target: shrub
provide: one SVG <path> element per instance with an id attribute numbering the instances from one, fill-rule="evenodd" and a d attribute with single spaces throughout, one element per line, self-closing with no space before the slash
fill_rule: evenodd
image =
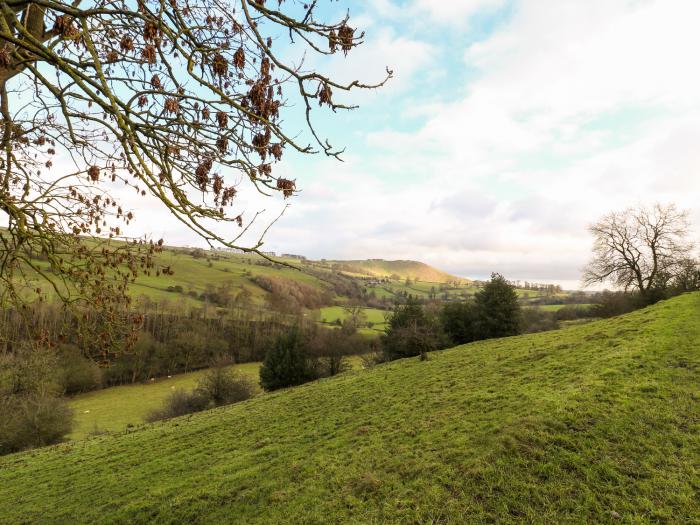
<path id="1" fill-rule="evenodd" d="M 0 398 L 0 454 L 5 454 L 27 449 L 54 444 L 63 440 L 64 436 L 70 432 L 72 427 L 72 411 L 61 398 L 37 395 L 5 395 Z"/>
<path id="2" fill-rule="evenodd" d="M 429 352 L 444 346 L 445 337 L 439 322 L 433 315 L 428 315 L 417 299 L 409 298 L 405 305 L 398 305 L 388 322 L 388 326 L 382 340 L 383 348 L 386 360 L 391 360 L 415 356 L 420 356 L 423 360 Z"/>
<path id="3" fill-rule="evenodd" d="M 189 393 L 181 389 L 177 389 L 170 394 L 166 400 L 163 407 L 151 411 L 146 417 L 146 421 L 151 422 L 168 419 L 201 411 L 207 409 L 210 405 L 210 400 L 204 395 L 196 391 Z"/>
<path id="4" fill-rule="evenodd" d="M 298 328 L 293 328 L 289 333 L 280 335 L 273 346 L 268 350 L 260 370 L 260 384 L 266 390 L 274 390 L 298 385 L 316 379 L 318 375 L 316 364 L 308 355 L 305 343 Z"/>
<path id="5" fill-rule="evenodd" d="M 71 345 L 62 346 L 59 356 L 59 366 L 58 373 L 63 390 L 67 394 L 73 394 L 93 390 L 100 387 L 102 383 L 102 372 L 98 365 L 92 360 L 84 357 L 78 348 Z"/>
<path id="6" fill-rule="evenodd" d="M 199 381 L 195 391 L 209 400 L 215 406 L 227 405 L 246 400 L 254 396 L 256 392 L 256 386 L 250 378 L 239 371 L 226 369 L 222 366 L 216 366 L 205 373 L 205 374 Z"/>
<path id="7" fill-rule="evenodd" d="M 364 369 L 368 369 L 373 367 L 379 364 L 386 362 L 385 354 L 383 352 L 376 350 L 363 354 L 360 357 L 361 362 Z"/>
<path id="8" fill-rule="evenodd" d="M 559 328 L 559 324 L 555 312 L 545 311 L 535 307 L 531 307 L 527 308 L 523 308 L 521 315 L 521 333 L 532 333 L 553 330 Z"/>
<path id="9" fill-rule="evenodd" d="M 50 397 L 60 394 L 62 389 L 60 382 L 57 377 L 56 370 L 58 363 L 56 354 L 46 349 L 40 348 L 33 349 L 28 347 L 22 347 L 11 353 L 0 353 L 0 396 L 45 396 Z"/>
<path id="10" fill-rule="evenodd" d="M 591 315 L 594 317 L 607 318 L 631 312 L 640 307 L 638 298 L 633 293 L 617 292 L 611 292 L 607 290 L 596 295 L 592 300 L 596 303 L 591 310 Z"/>
<path id="11" fill-rule="evenodd" d="M 567 305 L 555 312 L 555 316 L 557 320 L 574 320 L 588 318 L 592 317 L 592 310 L 589 306 L 571 305 Z"/>

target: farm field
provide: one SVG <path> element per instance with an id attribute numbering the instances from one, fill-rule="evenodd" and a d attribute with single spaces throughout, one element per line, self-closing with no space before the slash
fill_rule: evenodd
<path id="1" fill-rule="evenodd" d="M 428 361 L 408 359 L 261 396 L 242 403 L 131 430 L 0 458 L 0 513 L 3 523 L 57 522 L 86 523 L 385 523 L 585 523 L 697 523 L 700 519 L 697 502 L 700 449 L 700 346 L 700 293 L 684 295 L 631 314 L 556 331 L 480 342 L 430 354 Z"/>
<path id="2" fill-rule="evenodd" d="M 363 308 L 362 310 L 365 316 L 364 322 L 368 323 L 372 323 L 372 328 L 364 327 L 357 330 L 361 333 L 378 335 L 383 332 L 387 325 L 385 315 L 392 313 L 384 310 L 369 308 Z M 342 307 L 336 306 L 331 307 L 325 307 L 320 309 L 320 321 L 323 323 L 332 324 L 338 321 L 344 321 L 349 315 L 347 311 Z"/>
<path id="3" fill-rule="evenodd" d="M 69 439 L 82 439 L 94 432 L 112 432 L 125 430 L 129 424 L 135 426 L 144 424 L 144 417 L 152 410 L 161 406 L 168 395 L 175 389 L 192 390 L 206 371 L 202 370 L 175 375 L 170 378 L 161 378 L 145 384 L 123 385 L 97 390 L 69 398 L 69 405 L 74 411 L 74 427 Z M 235 368 L 257 380 L 260 363 L 235 364 Z"/>
<path id="4" fill-rule="evenodd" d="M 174 375 L 170 378 L 162 378 L 143 384 L 123 385 L 97 390 L 69 398 L 69 407 L 74 410 L 74 428 L 68 439 L 73 440 L 83 439 L 94 433 L 123 431 L 130 427 L 144 424 L 144 418 L 152 410 L 160 407 L 168 395 L 176 389 L 191 390 L 195 388 L 199 379 L 206 373 L 205 369 L 192 372 Z M 257 384 L 259 374 L 260 363 L 243 363 L 232 367 L 253 378 Z M 360 356 L 349 356 L 348 360 L 352 368 L 359 370 L 362 366 Z"/>

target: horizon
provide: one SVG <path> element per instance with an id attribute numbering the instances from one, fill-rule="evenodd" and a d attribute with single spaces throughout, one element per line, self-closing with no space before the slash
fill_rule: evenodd
<path id="1" fill-rule="evenodd" d="M 366 32 L 365 43 L 349 54 L 309 59 L 306 65 L 343 80 L 379 81 L 388 67 L 395 75 L 382 89 L 342 95 L 343 101 L 360 105 L 355 111 L 334 113 L 315 107 L 312 115 L 318 132 L 335 146 L 346 149 L 343 160 L 289 152 L 276 168 L 279 176 L 295 180 L 300 191 L 290 199 L 262 196 L 242 180 L 234 209 L 241 212 L 246 225 L 258 212 L 262 212 L 240 243 L 250 247 L 272 222 L 261 250 L 302 254 L 313 259 L 356 259 L 417 260 L 463 278 L 486 279 L 494 271 L 510 279 L 554 283 L 568 289 L 582 289 L 581 270 L 590 258 L 592 239 L 586 228 L 610 211 L 661 202 L 692 210 L 693 239 L 697 239 L 700 208 L 692 209 L 700 188 L 700 155 L 692 145 L 700 130 L 700 74 L 691 67 L 700 38 L 691 21 L 700 16 L 700 5 L 686 0 L 543 2 L 507 0 L 458 0 L 449 4 L 417 0 L 383 0 L 350 4 L 351 24 Z M 124 233 L 136 237 L 164 238 L 168 244 L 206 247 L 206 242 L 177 221 L 154 198 L 134 196 L 132 189 L 115 184 L 109 189 L 136 218 Z M 298 101 L 291 97 L 282 114 L 288 130 L 308 140 Z M 342 5 L 320 5 L 318 15 L 332 19 L 343 15 Z M 232 239 L 240 231 L 229 224 L 211 225 L 214 230 Z M 68 167 L 68 158 L 56 158 L 54 173 Z M 283 57 L 298 63 L 291 45 Z"/>
<path id="2" fill-rule="evenodd" d="M 290 203 L 289 209 L 270 230 L 262 250 L 303 254 L 313 259 L 408 259 L 421 261 L 463 278 L 482 279 L 496 271 L 513 280 L 547 281 L 571 289 L 581 288 L 581 269 L 589 261 L 592 242 L 586 227 L 610 211 L 660 202 L 691 209 L 700 190 L 700 155 L 692 145 L 700 130 L 700 74 L 691 67 L 700 39 L 691 21 L 700 16 L 700 5 L 686 0 L 547 2 L 493 0 L 461 0 L 448 4 L 420 0 L 384 0 L 350 5 L 351 22 L 367 32 L 365 43 L 347 57 L 337 56 L 311 63 L 343 79 L 377 80 L 388 66 L 395 75 L 381 90 L 344 96 L 360 107 L 349 113 L 313 112 L 319 130 L 336 147 L 347 146 L 343 163 L 322 156 L 288 155 L 277 168 L 285 177 L 296 180 L 301 192 L 287 201 L 263 197 L 242 186 L 238 199 L 245 219 L 266 208 L 245 242 L 252 245 L 261 231 Z M 137 212 L 132 233 L 162 236 L 170 244 L 206 245 L 162 212 L 150 209 L 126 194 Z M 290 129 L 303 132 L 298 107 L 289 107 L 284 115 Z M 321 14 L 339 15 L 340 6 L 323 6 Z M 696 235 L 700 208 L 690 215 Z"/>

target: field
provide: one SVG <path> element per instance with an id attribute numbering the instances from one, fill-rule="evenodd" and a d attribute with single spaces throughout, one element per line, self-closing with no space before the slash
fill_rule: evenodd
<path id="1" fill-rule="evenodd" d="M 564 304 L 558 305 L 539 305 L 534 307 L 544 311 L 555 312 L 560 310 L 568 306 L 585 309 L 595 306 L 588 303 L 579 303 L 581 304 L 565 305 Z"/>
<path id="2" fill-rule="evenodd" d="M 94 391 L 69 398 L 69 405 L 74 411 L 74 429 L 68 438 L 73 440 L 85 438 L 92 434 L 107 432 L 118 432 L 144 424 L 144 418 L 152 410 L 161 406 L 167 396 L 176 389 L 192 390 L 206 371 L 201 370 L 193 372 L 175 375 L 169 378 L 162 378 L 145 384 L 123 385 Z M 258 383 L 260 363 L 245 363 L 233 366 Z M 351 356 L 347 359 L 353 369 L 361 369 L 361 357 Z"/>
<path id="3" fill-rule="evenodd" d="M 363 327 L 357 331 L 366 335 L 377 336 L 384 332 L 387 325 L 386 320 L 387 311 L 370 308 L 362 308 L 365 317 L 363 322 L 372 323 L 372 327 Z M 348 312 L 342 307 L 334 306 L 321 308 L 320 313 L 320 318 L 321 322 L 332 324 L 338 321 L 344 321 L 348 316 Z"/>
<path id="4" fill-rule="evenodd" d="M 161 406 L 166 397 L 175 389 L 192 390 L 205 371 L 196 371 L 157 380 L 151 383 L 119 386 L 94 391 L 69 398 L 69 405 L 74 411 L 75 425 L 69 439 L 82 439 L 95 432 L 112 432 L 125 430 L 129 425 L 136 426 L 144 423 L 144 417 L 152 410 Z M 260 363 L 248 363 L 234 366 L 257 381 Z"/>
<path id="5" fill-rule="evenodd" d="M 404 360 L 258 397 L 247 402 L 120 433 L 0 458 L 0 520 L 3 524 L 28 523 L 358 523 L 700 523 L 700 294 L 688 294 L 627 315 L 551 332 L 481 342 L 430 354 L 428 361 Z"/>

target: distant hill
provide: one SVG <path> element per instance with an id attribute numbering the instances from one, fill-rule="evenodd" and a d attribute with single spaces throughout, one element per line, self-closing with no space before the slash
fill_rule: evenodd
<path id="1" fill-rule="evenodd" d="M 430 354 L 427 361 L 408 359 L 265 395 L 237 404 L 127 431 L 0 458 L 0 521 L 5 525 L 25 523 L 207 523 L 274 524 L 327 523 L 699 523 L 698 478 L 700 451 L 700 294 L 688 294 L 624 316 L 550 332 L 485 341 Z"/>
<path id="2" fill-rule="evenodd" d="M 408 260 L 395 260 L 369 259 L 367 260 L 327 261 L 347 273 L 372 277 L 388 278 L 392 276 L 401 279 L 405 279 L 418 280 L 437 283 L 454 282 L 461 282 L 466 283 L 470 280 L 451 275 L 445 272 L 418 261 Z"/>

